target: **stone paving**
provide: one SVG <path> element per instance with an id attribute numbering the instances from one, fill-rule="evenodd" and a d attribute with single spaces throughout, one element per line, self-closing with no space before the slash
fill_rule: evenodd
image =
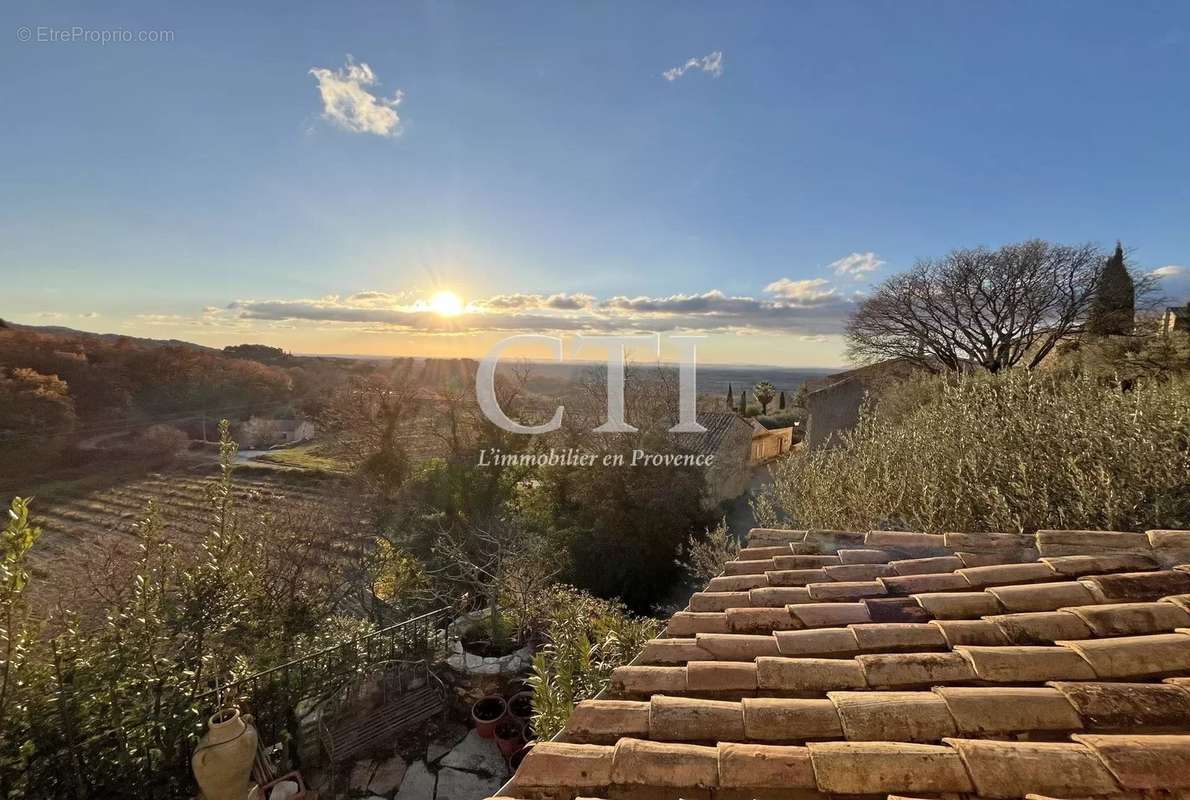
<path id="1" fill-rule="evenodd" d="M 494 795 L 509 776 L 505 760 L 494 741 L 482 738 L 473 730 L 468 732 L 464 726 L 456 724 L 451 726 L 429 745 L 424 759 L 407 763 L 399 754 L 385 760 L 357 762 L 353 767 L 350 780 L 350 795 L 370 800 L 479 800 Z"/>

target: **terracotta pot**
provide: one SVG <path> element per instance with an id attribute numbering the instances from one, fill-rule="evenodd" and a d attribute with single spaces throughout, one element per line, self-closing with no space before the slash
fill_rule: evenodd
<path id="1" fill-rule="evenodd" d="M 518 768 L 525 757 L 533 748 L 533 743 L 527 743 L 512 754 L 507 761 L 510 772 L 515 773 Z"/>
<path id="2" fill-rule="evenodd" d="M 532 703 L 533 691 L 520 691 L 510 697 L 508 701 L 508 710 L 510 715 L 522 721 L 526 721 L 531 719 L 533 714 Z"/>
<path id="3" fill-rule="evenodd" d="M 507 703 L 503 698 L 495 695 L 489 695 L 477 701 L 472 707 L 471 715 L 477 732 L 482 738 L 490 738 L 494 736 L 496 724 L 504 718 L 507 712 Z"/>
<path id="4" fill-rule="evenodd" d="M 241 717 L 238 708 L 226 708 L 209 717 L 207 733 L 200 740 L 191 761 L 194 774 L 206 800 L 245 800 L 256 787 L 250 786 L 250 775 L 257 750 L 258 734 L 255 728 Z"/>
<path id="5" fill-rule="evenodd" d="M 524 745 L 522 734 L 523 724 L 512 718 L 506 718 L 495 725 L 494 731 L 496 743 L 501 752 L 507 759 Z"/>

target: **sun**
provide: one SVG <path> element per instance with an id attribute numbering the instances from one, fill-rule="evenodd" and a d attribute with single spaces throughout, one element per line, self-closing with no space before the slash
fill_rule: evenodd
<path id="1" fill-rule="evenodd" d="M 464 304 L 460 297 L 452 291 L 441 291 L 436 293 L 430 298 L 429 305 L 430 309 L 441 316 L 448 317 L 456 316 L 462 313 L 464 309 Z"/>

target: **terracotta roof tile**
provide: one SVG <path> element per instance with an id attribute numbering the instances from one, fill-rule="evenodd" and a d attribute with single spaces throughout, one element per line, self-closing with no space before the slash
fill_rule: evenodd
<path id="1" fill-rule="evenodd" d="M 1190 671 L 1190 635 L 1179 633 L 1083 640 L 1062 643 L 1082 656 L 1090 665 L 1098 677 L 1103 679 L 1154 676 L 1171 673 Z"/>
<path id="2" fill-rule="evenodd" d="M 806 585 L 812 601 L 844 600 L 858 600 L 863 598 L 881 596 L 887 593 L 885 586 L 878 580 L 869 581 L 843 581 L 824 583 L 811 583 Z"/>
<path id="3" fill-rule="evenodd" d="M 681 693 L 687 690 L 686 667 L 650 666 L 625 666 L 614 669 L 610 679 L 613 688 L 621 693 L 650 695 L 660 693 Z"/>
<path id="4" fill-rule="evenodd" d="M 1025 684 L 1056 680 L 1094 680 L 1097 676 L 1088 663 L 1075 651 L 1059 646 L 1019 646 L 997 647 L 963 646 L 955 649 L 971 663 L 976 675 L 980 680 L 989 682 Z"/>
<path id="5" fill-rule="evenodd" d="M 1140 533 L 1109 531 L 1049 530 L 1039 530 L 1036 535 L 1037 546 L 1042 556 L 1081 555 L 1094 554 L 1100 552 L 1124 551 L 1143 552 L 1151 549 L 1147 535 Z"/>
<path id="6" fill-rule="evenodd" d="M 960 735 L 978 737 L 1042 731 L 1077 731 L 1083 728 L 1081 717 L 1062 692 L 1054 688 L 996 687 L 936 687 L 933 691 L 944 700 Z"/>
<path id="7" fill-rule="evenodd" d="M 850 628 L 826 628 L 777 632 L 774 636 L 780 655 L 794 657 L 843 657 L 850 658 L 859 653 L 859 647 L 855 632 Z"/>
<path id="8" fill-rule="evenodd" d="M 961 645 L 995 646 L 1011 644 L 999 626 L 987 620 L 937 620 L 931 623 L 943 633 L 948 645 L 952 649 Z"/>
<path id="9" fill-rule="evenodd" d="M 979 588 L 994 586 L 1040 582 L 1052 582 L 1056 575 L 1048 565 L 1038 562 L 1007 564 L 957 569 L 957 574 L 962 575 L 972 587 Z"/>
<path id="10" fill-rule="evenodd" d="M 849 547 L 863 548 L 868 532 L 856 531 L 844 531 L 816 529 L 807 531 L 803 541 L 808 546 L 830 551 L 832 553 L 844 547 Z"/>
<path id="11" fill-rule="evenodd" d="M 866 598 L 861 601 L 867 609 L 872 622 L 877 623 L 921 623 L 928 622 L 933 619 L 933 615 L 919 604 L 914 598 L 894 597 L 886 598 Z"/>
<path id="12" fill-rule="evenodd" d="M 1062 695 L 1082 720 L 1085 728 L 1103 730 L 1155 730 L 1184 728 L 1190 718 L 1190 691 L 1172 685 L 1136 683 L 1092 682 L 1052 682 L 1051 687 Z"/>
<path id="13" fill-rule="evenodd" d="M 1166 596 L 1190 592 L 1190 574 L 1176 570 L 1151 572 L 1137 572 L 1089 576 L 1080 579 L 1080 583 L 1091 588 L 1100 602 L 1121 602 L 1154 601 Z"/>
<path id="14" fill-rule="evenodd" d="M 1075 743 L 1009 742 L 966 739 L 948 739 L 948 743 L 958 751 L 977 792 L 986 798 L 1020 798 L 1030 791 L 1062 797 L 1079 797 L 1119 793 L 1121 788 L 1089 747 Z"/>
<path id="15" fill-rule="evenodd" d="M 757 687 L 757 662 L 729 662 L 723 661 L 691 662 L 687 663 L 687 690 L 694 692 L 728 692 L 755 691 Z"/>
<path id="16" fill-rule="evenodd" d="M 768 560 L 776 556 L 781 556 L 790 555 L 792 551 L 788 545 L 782 546 L 770 546 L 748 547 L 741 548 L 737 556 L 737 560 L 746 560 L 751 561 Z"/>
<path id="17" fill-rule="evenodd" d="M 816 603 L 792 604 L 787 606 L 788 610 L 805 628 L 828 627 L 835 627 L 854 623 L 871 622 L 867 606 L 863 603 L 839 602 L 837 603 Z"/>
<path id="18" fill-rule="evenodd" d="M 851 741 L 879 741 L 932 743 L 957 734 L 957 729 L 943 698 L 928 691 L 912 692 L 829 692 L 828 697 L 836 706 L 846 738 Z"/>
<path id="19" fill-rule="evenodd" d="M 628 786 L 639 785 L 661 787 L 696 788 L 718 786 L 718 748 L 684 744 L 660 743 L 629 738 L 619 740 L 615 747 L 611 765 L 611 783 Z"/>
<path id="20" fill-rule="evenodd" d="M 942 592 L 917 595 L 913 595 L 914 599 L 936 619 L 976 619 L 985 615 L 1000 613 L 1003 609 L 996 597 L 986 592 L 973 592 Z"/>
<path id="21" fill-rule="evenodd" d="M 1032 537 L 1018 534 L 982 532 L 973 533 L 955 532 L 948 532 L 943 534 L 945 546 L 955 551 L 964 551 L 976 553 L 1000 553 L 1017 551 L 1034 547 Z"/>
<path id="22" fill-rule="evenodd" d="M 762 587 L 750 591 L 748 605 L 755 607 L 771 607 L 810 602 L 809 593 L 804 587 Z"/>
<path id="23" fill-rule="evenodd" d="M 827 580 L 848 582 L 853 581 L 871 581 L 879 577 L 891 576 L 896 574 L 892 566 L 885 564 L 854 564 L 846 565 L 828 566 L 824 568 Z"/>
<path id="24" fill-rule="evenodd" d="M 880 564 L 887 563 L 893 560 L 892 554 L 885 550 L 864 548 L 839 550 L 838 557 L 841 564 Z"/>
<path id="25" fill-rule="evenodd" d="M 690 612 L 722 612 L 730 608 L 746 607 L 750 605 L 750 594 L 747 590 L 737 592 L 699 592 L 692 595 L 689 605 Z"/>
<path id="26" fill-rule="evenodd" d="M 774 570 L 765 573 L 768 586 L 797 587 L 803 587 L 816 582 L 821 582 L 829 580 L 823 568 L 806 568 L 804 569 Z"/>
<path id="27" fill-rule="evenodd" d="M 957 752 L 948 746 L 877 742 L 830 742 L 808 744 L 818 787 L 821 791 L 846 795 L 897 792 L 953 792 L 968 793 L 973 791 L 972 783 Z"/>
<path id="28" fill-rule="evenodd" d="M 666 638 L 650 640 L 632 665 L 613 670 L 608 694 L 578 705 L 559 741 L 537 745 L 503 794 L 525 800 L 570 800 L 587 795 L 619 800 L 828 800 L 833 796 L 918 794 L 954 800 L 958 794 L 1012 800 L 1027 796 L 1108 800 L 1151 800 L 1153 793 L 1186 790 L 1190 750 L 1190 531 L 1011 534 L 920 534 L 892 531 L 785 531 L 756 529 L 738 559 L 670 619 Z"/>
<path id="29" fill-rule="evenodd" d="M 1056 641 L 1090 638 L 1093 634 L 1087 624 L 1077 615 L 1064 610 L 1057 611 L 1027 612 L 1002 615 L 992 615 L 984 618 L 999 628 L 1009 643 L 1020 645 L 1031 645 L 1050 644 Z"/>
<path id="30" fill-rule="evenodd" d="M 623 736 L 646 737 L 649 733 L 650 704 L 646 702 L 611 700 L 586 700 L 577 704 L 566 726 L 567 736 L 573 741 L 585 743 L 612 744 Z"/>
<path id="31" fill-rule="evenodd" d="M 668 634 L 672 636 L 691 636 L 698 633 L 726 633 L 730 632 L 725 612 L 678 612 L 670 618 L 667 628 Z"/>
<path id="32" fill-rule="evenodd" d="M 769 585 L 768 579 L 762 574 L 747 575 L 721 576 L 711 579 L 706 588 L 707 592 L 725 592 L 744 591 Z"/>
<path id="33" fill-rule="evenodd" d="M 867 684 L 862 667 L 855 659 L 836 659 L 761 657 L 756 660 L 758 689 L 795 694 L 823 694 L 828 691 L 866 688 Z"/>
<path id="34" fill-rule="evenodd" d="M 1190 624 L 1190 612 L 1172 603 L 1154 602 L 1142 602 L 1107 605 L 1074 607 L 1065 610 L 1081 619 L 1093 632 L 1096 637 L 1131 636 L 1167 632 Z M 1062 637 L 1072 639 L 1081 637 Z"/>
<path id="35" fill-rule="evenodd" d="M 1009 613 L 1020 612 L 1056 610 L 1065 606 L 1073 606 L 1095 603 L 1095 597 L 1081 582 L 1053 582 L 1019 586 L 1010 586 L 990 587 L 984 591 L 996 599 Z"/>
<path id="36" fill-rule="evenodd" d="M 872 623 L 849 626 L 856 638 L 859 651 L 866 653 L 895 652 L 918 652 L 947 649 L 946 639 L 939 628 L 929 623 Z"/>
<path id="37" fill-rule="evenodd" d="M 808 699 L 762 698 L 743 698 L 742 703 L 746 738 L 755 741 L 801 741 L 843 738 L 843 731 L 835 704 L 828 699 Z"/>
<path id="38" fill-rule="evenodd" d="M 937 554 L 949 554 L 944 535 L 913 532 L 893 531 L 870 531 L 865 538 L 864 543 L 866 547 L 916 554 L 930 555 Z"/>
<path id="39" fill-rule="evenodd" d="M 1042 558 L 1041 562 L 1046 564 L 1058 575 L 1073 577 L 1121 571 L 1141 571 L 1158 568 L 1157 563 L 1147 555 L 1133 554 L 1116 554 L 1114 555 L 1076 555 Z"/>
<path id="40" fill-rule="evenodd" d="M 956 555 L 897 560 L 892 561 L 889 565 L 895 575 L 905 576 L 926 574 L 949 573 L 963 567 L 963 563 Z"/>
<path id="41" fill-rule="evenodd" d="M 938 574 L 923 574 L 881 578 L 877 580 L 887 589 L 888 594 L 901 595 L 910 595 L 924 593 L 962 591 L 972 588 L 965 578 L 960 574 L 954 573 L 942 573 Z"/>
<path id="42" fill-rule="evenodd" d="M 745 737 L 742 705 L 735 702 L 708 700 L 680 697 L 654 696 L 649 703 L 647 731 L 650 739 L 672 741 L 698 741 L 739 740 Z"/>
<path id="43" fill-rule="evenodd" d="M 793 788 L 816 789 L 816 776 L 807 747 L 725 743 L 720 743 L 718 756 L 719 770 L 719 785 L 726 789 L 736 788 L 777 789 L 787 790 Z"/>
<path id="44" fill-rule="evenodd" d="M 948 652 L 944 653 L 922 653 L 879 655 L 859 655 L 855 660 L 860 664 L 868 686 L 872 688 L 895 688 L 928 687 L 939 684 L 966 682 L 974 680 L 976 675 L 972 665 L 958 653 Z"/>
<path id="45" fill-rule="evenodd" d="M 710 654 L 706 660 L 716 660 L 751 661 L 760 656 L 779 656 L 778 640 L 772 635 L 714 634 L 698 634 L 696 638 L 697 648 Z"/>
<path id="46" fill-rule="evenodd" d="M 729 609 L 725 612 L 729 631 L 736 633 L 768 633 L 775 630 L 793 630 L 801 627 L 801 623 L 792 616 L 787 608 L 750 607 Z"/>
<path id="47" fill-rule="evenodd" d="M 789 553 L 774 557 L 775 569 L 782 570 L 811 570 L 831 566 L 838 566 L 842 564 L 840 557 L 836 555 L 794 555 Z"/>
<path id="48" fill-rule="evenodd" d="M 606 786 L 612 782 L 613 748 L 606 746 L 546 742 L 537 745 L 526 755 L 516 774 L 516 783 L 521 786 L 549 786 L 582 788 Z"/>
<path id="49" fill-rule="evenodd" d="M 1080 734 L 1073 737 L 1076 741 L 1089 747 L 1121 786 L 1130 790 L 1164 790 L 1190 788 L 1190 735 L 1131 735 L 1119 736 Z"/>
<path id="50" fill-rule="evenodd" d="M 670 639 L 654 639 L 647 642 L 640 656 L 640 661 L 646 664 L 654 665 L 681 664 L 693 660 L 712 660 L 717 656 L 698 646 L 696 639 L 688 638 L 672 638 Z"/>
<path id="51" fill-rule="evenodd" d="M 728 576 L 749 575 L 759 575 L 771 570 L 778 569 L 774 559 L 766 559 L 764 560 L 740 560 L 727 562 L 724 566 L 724 575 Z"/>
<path id="52" fill-rule="evenodd" d="M 792 542 L 802 542 L 807 535 L 807 531 L 801 530 L 754 528 L 749 531 L 747 538 L 748 546 L 771 546 L 775 543 L 787 545 Z"/>

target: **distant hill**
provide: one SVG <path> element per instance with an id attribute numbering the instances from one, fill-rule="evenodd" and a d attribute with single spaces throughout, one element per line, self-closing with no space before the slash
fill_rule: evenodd
<path id="1" fill-rule="evenodd" d="M 0 330 L 6 329 L 52 335 L 64 336 L 82 339 L 92 339 L 112 344 L 122 341 L 129 342 L 148 347 L 184 347 L 212 353 L 219 352 L 218 348 L 213 348 L 182 340 L 172 339 L 156 339 L 113 333 L 95 333 L 62 326 L 43 326 L 19 324 L 8 320 L 0 320 Z"/>

